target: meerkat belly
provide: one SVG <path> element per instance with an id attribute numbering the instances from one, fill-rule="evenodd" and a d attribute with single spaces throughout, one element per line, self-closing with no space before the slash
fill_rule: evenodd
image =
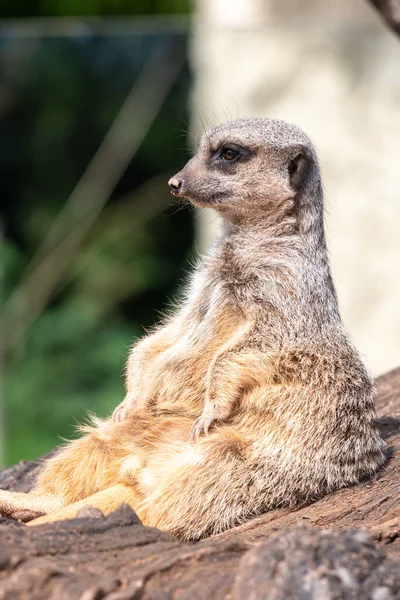
<path id="1" fill-rule="evenodd" d="M 207 382 L 207 375 L 211 364 L 215 356 L 234 334 L 237 329 L 242 323 L 242 317 L 238 311 L 229 307 L 221 307 L 221 309 L 205 316 L 203 320 L 188 324 L 187 329 L 183 328 L 173 345 L 156 358 L 149 370 L 148 378 L 152 383 L 150 403 L 158 409 L 164 412 L 182 412 L 195 415 L 203 408 Z"/>

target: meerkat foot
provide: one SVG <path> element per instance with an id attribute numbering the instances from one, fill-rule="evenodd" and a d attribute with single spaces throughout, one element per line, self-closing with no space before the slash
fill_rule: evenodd
<path id="1" fill-rule="evenodd" d="M 5 490 L 0 490 L 0 515 L 14 520 L 23 522 L 25 523 L 42 516 L 46 514 L 48 510 L 58 505 L 57 498 L 42 498 L 38 496 L 16 492 L 12 492 Z"/>

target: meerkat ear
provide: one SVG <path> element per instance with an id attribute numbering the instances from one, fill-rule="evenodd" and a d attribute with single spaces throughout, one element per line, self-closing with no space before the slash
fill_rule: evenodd
<path id="1" fill-rule="evenodd" d="M 306 183 L 310 170 L 310 160 L 305 149 L 299 149 L 299 151 L 290 159 L 288 167 L 288 171 L 291 185 L 294 189 L 298 190 L 302 188 Z"/>

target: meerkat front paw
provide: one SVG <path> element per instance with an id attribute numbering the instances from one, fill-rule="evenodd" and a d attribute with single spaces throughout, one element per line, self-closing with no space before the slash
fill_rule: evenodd
<path id="1" fill-rule="evenodd" d="M 214 416 L 211 414 L 207 414 L 203 414 L 195 420 L 192 426 L 190 434 L 190 440 L 192 444 L 198 441 L 201 434 L 208 435 L 209 429 L 212 424 L 215 420 Z"/>
<path id="2" fill-rule="evenodd" d="M 125 398 L 122 403 L 117 406 L 113 413 L 112 418 L 114 422 L 121 422 L 125 420 L 129 412 L 134 408 L 137 403 L 136 399 L 134 398 L 132 394 L 128 394 Z"/>
<path id="3" fill-rule="evenodd" d="M 228 415 L 228 414 L 215 405 L 210 403 L 211 402 L 206 402 L 205 408 L 201 416 L 196 419 L 193 424 L 191 429 L 190 436 L 190 440 L 192 444 L 198 441 L 202 433 L 207 436 L 210 428 L 212 424 L 216 421 L 220 422 L 224 420 Z"/>

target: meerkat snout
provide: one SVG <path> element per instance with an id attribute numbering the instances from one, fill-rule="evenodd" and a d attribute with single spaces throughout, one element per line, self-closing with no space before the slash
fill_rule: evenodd
<path id="1" fill-rule="evenodd" d="M 176 176 L 171 177 L 168 182 L 168 184 L 170 188 L 171 193 L 175 195 L 179 194 L 179 193 L 183 186 L 183 179 L 176 175 Z"/>

